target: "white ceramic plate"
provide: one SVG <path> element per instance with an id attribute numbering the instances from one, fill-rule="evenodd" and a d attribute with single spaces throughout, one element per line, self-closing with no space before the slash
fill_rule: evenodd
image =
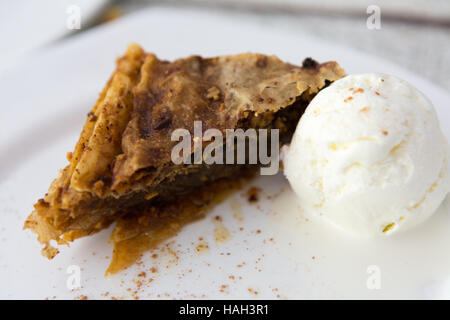
<path id="1" fill-rule="evenodd" d="M 282 59 L 299 64 L 304 57 L 311 56 L 320 61 L 337 60 L 349 73 L 370 72 L 391 73 L 407 80 L 422 90 L 434 103 L 447 139 L 450 135 L 449 95 L 441 89 L 401 68 L 371 56 L 314 39 L 298 32 L 287 34 L 250 23 L 248 19 L 220 16 L 212 13 L 169 9 L 151 9 L 92 30 L 52 47 L 0 79 L 2 98 L 0 138 L 0 298 L 72 298 L 84 295 L 90 298 L 312 298 L 450 298 L 450 223 L 448 198 L 436 214 L 424 225 L 413 231 L 380 240 L 364 240 L 352 238 L 333 229 L 312 217 L 305 217 L 282 175 L 261 177 L 251 183 L 263 189 L 258 204 L 249 204 L 240 191 L 209 213 L 206 218 L 185 227 L 179 235 L 166 243 L 155 260 L 150 253 L 144 256 L 143 263 L 108 278 L 103 277 L 113 248 L 107 242 L 110 230 L 106 230 L 94 236 L 81 239 L 62 251 L 52 262 L 40 256 L 40 247 L 33 233 L 22 231 L 23 222 L 32 209 L 32 204 L 46 192 L 58 169 L 66 165 L 65 153 L 73 149 L 85 118 L 113 69 L 115 57 L 123 53 L 128 42 L 135 41 L 162 58 L 172 59 L 193 54 L 208 56 L 251 51 L 278 55 Z M 227 242 L 217 242 L 214 235 L 215 223 L 213 217 L 220 215 L 223 219 L 223 225 L 231 235 Z M 70 290 L 66 284 L 74 284 L 72 266 L 80 266 L 81 288 Z M 203 243 L 210 249 L 197 251 L 197 247 Z M 146 277 L 138 276 L 144 270 Z"/>

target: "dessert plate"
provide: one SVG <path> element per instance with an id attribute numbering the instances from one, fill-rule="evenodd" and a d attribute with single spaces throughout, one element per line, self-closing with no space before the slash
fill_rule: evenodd
<path id="1" fill-rule="evenodd" d="M 50 261 L 40 255 L 40 246 L 31 232 L 22 231 L 23 222 L 32 209 L 32 205 L 46 190 L 57 170 L 66 164 L 65 153 L 72 150 L 87 113 L 95 102 L 106 78 L 114 68 L 114 61 L 132 41 L 138 42 L 148 51 L 154 51 L 160 58 L 172 59 L 193 54 L 209 56 L 251 51 L 278 55 L 281 59 L 298 64 L 308 55 L 320 61 L 335 60 L 349 73 L 376 72 L 389 73 L 405 79 L 423 91 L 434 102 L 445 136 L 450 139 L 450 111 L 447 107 L 450 96 L 446 91 L 405 70 L 378 58 L 319 40 L 298 32 L 286 33 L 258 25 L 245 15 L 235 17 L 199 11 L 153 8 L 85 32 L 42 51 L 0 79 L 3 106 L 0 111 L 0 270 L 0 298 L 63 299 L 81 298 L 99 299 L 248 298 L 252 299 L 335 298 L 389 299 L 394 298 L 450 298 L 450 201 L 448 197 L 430 220 L 416 229 L 387 238 L 375 239 L 355 238 L 332 228 L 317 218 L 303 211 L 282 175 L 257 177 L 207 213 L 206 217 L 184 227 L 180 233 L 146 254 L 138 264 L 115 275 L 103 277 L 111 256 L 112 247 L 108 242 L 110 229 L 77 241 Z"/>

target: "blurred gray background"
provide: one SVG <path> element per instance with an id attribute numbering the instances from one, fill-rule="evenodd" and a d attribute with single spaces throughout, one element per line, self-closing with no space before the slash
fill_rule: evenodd
<path id="1" fill-rule="evenodd" d="M 12 68 L 15 63 L 52 43 L 75 36 L 80 33 L 143 9 L 157 6 L 185 8 L 194 8 L 198 10 L 209 10 L 239 16 L 258 24 L 292 32 L 305 32 L 315 37 L 364 51 L 396 63 L 428 79 L 450 91 L 450 0 L 265 0 L 168 0 L 164 1 L 150 0 L 22 0 L 15 2 L 0 2 L 0 31 L 2 38 L 0 45 L 0 73 Z M 65 9 L 72 4 L 82 6 L 84 17 L 89 17 L 89 23 L 85 23 L 80 31 L 74 32 L 69 31 L 64 27 Z M 366 23 L 369 16 L 367 10 L 370 5 L 377 5 L 380 10 L 381 23 L 379 29 L 369 29 Z"/>
<path id="2" fill-rule="evenodd" d="M 332 41 L 370 53 L 392 61 L 421 75 L 450 91 L 450 0 L 389 0 L 385 1 L 325 0 L 252 0 L 248 1 L 230 0 L 186 0 L 182 1 L 122 0 L 111 1 L 110 14 L 124 15 L 143 8 L 154 5 L 179 6 L 194 6 L 200 10 L 226 11 L 235 14 L 242 12 L 253 15 L 257 23 L 284 29 L 305 32 L 328 41 Z M 369 15 L 366 10 L 372 4 L 378 5 L 381 13 L 381 29 L 367 29 L 366 20 Z"/>

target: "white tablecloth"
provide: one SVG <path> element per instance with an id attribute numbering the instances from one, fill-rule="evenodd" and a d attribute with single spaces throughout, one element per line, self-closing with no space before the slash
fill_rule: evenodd
<path id="1" fill-rule="evenodd" d="M 292 32 L 297 30 L 311 34 L 328 41 L 332 41 L 376 55 L 401 65 L 443 87 L 450 91 L 450 1 L 446 0 L 399 0 L 369 1 L 364 0 L 360 2 L 352 0 L 335 1 L 321 0 L 304 0 L 300 1 L 290 0 L 253 0 L 249 1 L 227 0 L 216 1 L 208 0 L 197 0 L 171 1 L 162 3 L 148 0 L 130 0 L 125 1 L 116 1 L 115 5 L 127 14 L 151 5 L 195 6 L 200 10 L 212 10 L 219 11 L 224 14 L 241 15 L 247 20 L 249 16 L 257 23 L 274 28 L 281 28 Z M 366 9 L 368 3 L 377 3 L 381 10 L 381 30 L 368 30 L 366 23 L 368 16 Z"/>

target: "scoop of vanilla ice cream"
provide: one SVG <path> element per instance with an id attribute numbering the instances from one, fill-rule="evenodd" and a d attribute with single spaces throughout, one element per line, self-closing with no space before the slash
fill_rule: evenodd
<path id="1" fill-rule="evenodd" d="M 420 92 L 407 82 L 386 74 L 359 74 L 345 77 L 318 93 L 306 110 L 299 123 L 290 146 L 284 157 L 285 174 L 302 205 L 313 210 L 337 226 L 352 233 L 363 235 L 386 235 L 418 225 L 432 215 L 448 193 L 450 184 L 448 172 L 448 145 L 441 131 L 437 117 L 431 102 Z"/>

